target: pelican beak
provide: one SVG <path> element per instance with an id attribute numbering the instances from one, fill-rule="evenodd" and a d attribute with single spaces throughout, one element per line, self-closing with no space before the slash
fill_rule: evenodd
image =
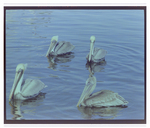
<path id="1" fill-rule="evenodd" d="M 91 60 L 91 58 L 93 54 L 94 42 L 91 41 L 90 44 L 90 48 L 89 59 L 89 63 Z"/>
<path id="2" fill-rule="evenodd" d="M 46 55 L 47 58 L 51 52 L 54 52 L 54 49 L 57 43 L 57 41 L 55 40 L 53 40 L 50 45 Z"/>
<path id="3" fill-rule="evenodd" d="M 23 70 L 21 69 L 17 72 L 16 73 L 13 85 L 10 93 L 9 100 L 10 102 L 14 94 L 16 88 L 21 77 L 23 73 Z"/>
<path id="4" fill-rule="evenodd" d="M 50 52 L 50 46 L 47 52 L 46 57 L 48 57 Z"/>
<path id="5" fill-rule="evenodd" d="M 80 104 L 85 98 L 88 94 L 90 87 L 86 85 L 83 91 L 79 100 L 77 104 L 77 108 Z"/>

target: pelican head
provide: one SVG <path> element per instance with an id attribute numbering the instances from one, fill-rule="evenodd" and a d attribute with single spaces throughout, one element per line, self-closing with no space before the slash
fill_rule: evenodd
<path id="1" fill-rule="evenodd" d="M 89 60 L 90 63 L 91 59 L 91 58 L 93 54 L 94 49 L 95 37 L 96 36 L 91 36 L 90 39 L 90 47 Z"/>
<path id="2" fill-rule="evenodd" d="M 53 36 L 51 40 L 51 42 L 48 50 L 46 56 L 47 56 L 52 52 L 53 52 L 58 40 L 58 36 Z"/>
<path id="3" fill-rule="evenodd" d="M 94 90 L 96 86 L 96 78 L 97 77 L 93 76 L 93 74 L 90 74 L 88 80 L 87 78 L 86 84 L 80 98 L 77 104 L 77 108 L 80 104 L 81 103 L 89 96 L 90 96 L 90 95 Z"/>
<path id="4" fill-rule="evenodd" d="M 27 67 L 27 64 L 21 64 L 23 63 L 19 64 L 18 64 L 16 68 L 16 72 L 14 82 L 10 93 L 9 100 L 10 101 L 13 97 L 15 94 L 19 93 L 21 89 L 21 85 L 23 80 L 23 76 L 24 72 Z"/>

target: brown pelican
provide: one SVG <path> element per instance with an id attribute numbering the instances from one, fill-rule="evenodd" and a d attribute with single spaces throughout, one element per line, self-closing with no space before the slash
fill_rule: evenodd
<path id="1" fill-rule="evenodd" d="M 127 102 L 129 101 L 127 101 L 122 97 L 116 93 L 112 91 L 108 90 L 103 90 L 95 93 L 91 95 L 91 94 L 94 90 L 96 86 L 96 77 L 91 74 L 90 74 L 88 79 L 87 79 L 85 87 L 77 104 L 78 107 L 81 103 L 82 106 L 93 107 L 102 107 L 119 106 L 123 106 L 129 103 Z"/>
<path id="2" fill-rule="evenodd" d="M 27 64 L 18 64 L 16 68 L 16 73 L 13 85 L 10 93 L 9 100 L 10 101 L 12 99 L 26 100 L 27 99 L 32 98 L 38 95 L 41 90 L 46 87 L 43 82 L 42 82 L 39 80 L 33 79 L 35 80 L 29 79 L 25 79 L 27 80 L 23 81 L 23 77 L 25 69 L 27 68 Z"/>
<path id="3" fill-rule="evenodd" d="M 57 43 L 58 39 L 58 36 L 53 36 L 51 40 L 51 42 L 48 50 L 46 56 L 48 57 L 50 55 L 54 55 L 55 56 L 68 53 L 72 51 L 75 47 L 74 45 L 73 45 L 69 42 L 62 41 L 58 42 Z"/>
<path id="4" fill-rule="evenodd" d="M 103 49 L 95 48 L 94 47 L 95 40 L 95 36 L 91 36 L 90 39 L 90 51 L 88 55 L 86 57 L 87 61 L 92 62 L 90 61 L 95 62 L 99 62 L 105 59 L 105 55 L 107 54 L 107 51 Z"/>

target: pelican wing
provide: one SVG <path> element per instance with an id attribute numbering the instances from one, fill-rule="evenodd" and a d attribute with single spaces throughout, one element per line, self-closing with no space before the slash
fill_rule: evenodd
<path id="1" fill-rule="evenodd" d="M 75 46 L 70 43 L 71 42 L 60 41 L 57 45 L 55 49 L 55 52 L 58 54 L 64 54 L 68 52 L 71 52 L 74 48 Z"/>
<path id="2" fill-rule="evenodd" d="M 94 59 L 98 60 L 96 59 L 100 59 L 104 58 L 107 53 L 107 51 L 103 49 L 95 48 L 94 51 L 94 56 L 93 54 L 94 58 Z"/>
<path id="3" fill-rule="evenodd" d="M 115 106 L 124 105 L 128 104 L 128 101 L 127 101 L 122 97 L 116 93 L 113 92 L 108 90 L 102 90 L 102 91 L 95 93 L 91 96 L 87 97 L 84 102 L 85 102 L 86 106 L 93 106 L 97 107 L 108 106 Z"/>
<path id="4" fill-rule="evenodd" d="M 40 94 L 39 93 L 45 86 L 43 82 L 39 80 L 35 79 L 34 80 L 30 79 L 26 79 L 22 88 L 21 92 L 24 97 L 28 97 L 38 95 L 36 94 Z"/>

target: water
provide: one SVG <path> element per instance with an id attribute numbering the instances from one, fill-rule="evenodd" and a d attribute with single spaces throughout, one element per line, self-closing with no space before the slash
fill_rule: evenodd
<path id="1" fill-rule="evenodd" d="M 144 10 L 46 10 L 7 10 L 6 13 L 6 119 L 9 120 L 21 119 L 30 120 L 38 119 L 43 120 L 63 120 L 105 119 L 144 119 L 144 65 Z M 77 108 L 76 105 L 84 88 L 85 83 L 89 76 L 89 72 L 86 66 L 86 55 L 88 54 L 90 46 L 90 37 L 93 34 L 96 38 L 95 47 L 103 48 L 108 52 L 105 58 L 106 63 L 98 66 L 101 69 L 94 74 L 97 80 L 97 85 L 94 91 L 95 93 L 103 89 L 114 91 L 126 99 L 129 103 L 127 108 L 121 108 L 117 107 L 109 108 Z M 16 101 L 13 105 L 9 104 L 9 95 L 14 79 L 16 66 L 20 63 L 27 63 L 28 65 L 26 72 L 25 70 L 24 78 L 39 79 L 47 85 L 47 88 L 43 89 L 41 94 L 34 99 L 25 101 Z M 66 59 L 58 58 L 53 66 L 45 56 L 49 46 L 51 37 L 55 35 L 59 35 L 59 41 L 70 41 L 75 47 L 70 58 Z"/>

